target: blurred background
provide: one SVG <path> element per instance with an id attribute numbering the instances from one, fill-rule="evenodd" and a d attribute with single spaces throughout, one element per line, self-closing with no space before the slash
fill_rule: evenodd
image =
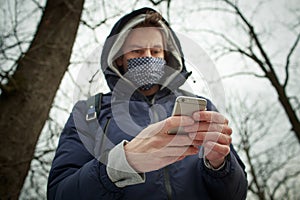
<path id="1" fill-rule="evenodd" d="M 115 22 L 126 13 L 145 6 L 158 10 L 170 23 L 175 32 L 188 38 L 201 48 L 200 52 L 210 58 L 208 68 L 212 64 L 216 71 L 214 79 L 207 80 L 192 64 L 188 69 L 194 71 L 192 76 L 188 82 L 189 88 L 194 88 L 194 92 L 211 98 L 228 118 L 233 129 L 233 143 L 245 164 L 248 175 L 248 200 L 300 199 L 300 62 L 300 0 L 254 0 L 250 1 L 212 0 L 96 0 L 0 0 L 0 78 L 1 82 L 0 111 L 1 118 L 0 127 L 1 136 L 0 147 L 0 199 L 46 199 L 47 178 L 60 134 L 75 102 L 97 93 L 108 91 L 99 63 L 102 45 Z M 217 94 L 210 85 L 214 82 L 221 84 L 223 98 L 219 98 Z M 185 45 L 186 52 L 190 45 Z"/>

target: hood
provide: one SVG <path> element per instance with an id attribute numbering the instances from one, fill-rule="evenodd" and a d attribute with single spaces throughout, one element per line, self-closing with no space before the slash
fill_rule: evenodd
<path id="1" fill-rule="evenodd" d="M 129 31 L 139 23 L 143 21 L 146 14 L 151 11 L 156 13 L 156 11 L 150 8 L 141 8 L 130 13 L 126 15 L 118 21 L 113 27 L 104 44 L 101 57 L 101 67 L 109 87 L 112 92 L 116 84 L 120 79 L 130 86 L 134 87 L 133 83 L 122 75 L 113 61 L 120 55 L 118 55 L 127 35 L 128 35 Z M 167 41 L 166 46 L 168 54 L 168 60 L 167 65 L 172 68 L 172 72 L 168 74 L 164 78 L 164 82 L 163 87 L 167 87 L 173 89 L 175 89 L 182 85 L 190 74 L 186 70 L 184 59 L 180 43 L 178 38 L 174 32 L 170 27 L 168 23 L 163 17 L 160 21 L 165 37 Z"/>

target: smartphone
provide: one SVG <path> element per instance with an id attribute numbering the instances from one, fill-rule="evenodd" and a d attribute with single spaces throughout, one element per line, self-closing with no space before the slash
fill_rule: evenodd
<path id="1" fill-rule="evenodd" d="M 175 101 L 175 104 L 172 112 L 172 116 L 180 116 L 184 115 L 188 116 L 192 116 L 193 113 L 197 111 L 201 111 L 206 110 L 206 106 L 207 102 L 206 99 L 194 97 L 184 96 L 178 96 Z M 183 134 L 185 133 L 182 126 L 177 128 L 175 128 L 168 131 L 168 134 Z"/>

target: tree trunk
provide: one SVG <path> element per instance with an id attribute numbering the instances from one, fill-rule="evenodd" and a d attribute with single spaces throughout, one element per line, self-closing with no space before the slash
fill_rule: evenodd
<path id="1" fill-rule="evenodd" d="M 83 6 L 84 0 L 48 0 L 41 20 L 34 38 L 26 54 L 19 59 L 17 70 L 5 88 L 13 88 L 13 90 L 3 90 L 0 99 L 0 131 L 0 144 L 1 148 L 0 155 L 0 199 L 18 199 L 21 190 L 32 160 L 34 153 L 35 147 L 41 131 L 47 118 L 54 98 L 63 76 L 68 66 L 80 19 Z"/>

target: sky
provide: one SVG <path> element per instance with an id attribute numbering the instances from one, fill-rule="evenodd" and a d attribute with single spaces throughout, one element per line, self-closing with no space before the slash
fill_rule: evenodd
<path id="1" fill-rule="evenodd" d="M 214 47 L 225 42 L 204 31 L 208 29 L 223 32 L 235 41 L 244 44 L 248 44 L 248 40 L 244 35 L 242 27 L 237 28 L 237 20 L 231 15 L 224 15 L 220 12 L 214 13 L 207 9 L 212 6 L 223 6 L 218 3 L 211 3 L 211 1 L 202 1 L 190 0 L 186 1 L 172 0 L 169 15 L 166 8 L 166 2 L 155 8 L 162 12 L 163 16 L 170 19 L 171 26 L 183 41 L 183 47 L 186 58 L 188 69 L 193 70 L 193 74 L 186 87 L 199 94 L 207 96 L 215 102 L 223 113 L 229 114 L 225 107 L 232 102 L 238 104 L 239 97 L 248 106 L 259 106 L 263 108 L 272 105 L 275 112 L 282 116 L 273 120 L 282 123 L 278 129 L 285 131 L 289 125 L 283 112 L 277 101 L 277 96 L 268 80 L 245 75 L 222 79 L 219 78 L 239 72 L 254 72 L 261 75 L 260 70 L 252 63 L 245 60 L 236 55 L 228 56 L 215 60 Z M 101 68 L 99 64 L 102 45 L 112 26 L 121 16 L 134 8 L 148 6 L 153 7 L 146 0 L 134 1 L 122 1 L 116 0 L 108 1 L 87 0 L 85 6 L 87 11 L 83 13 L 82 19 L 92 25 L 96 25 L 108 16 L 106 23 L 92 30 L 81 24 L 78 33 L 73 50 L 70 66 L 57 93 L 50 115 L 59 124 L 63 126 L 75 102 L 80 99 L 85 99 L 88 92 L 87 89 L 83 92 L 78 89 L 78 85 L 84 85 L 88 88 L 88 79 Z M 300 24 L 300 0 L 292 0 L 250 1 L 240 1 L 242 10 L 253 23 L 264 45 L 271 57 L 282 80 L 285 78 L 282 66 L 285 62 L 284 56 L 286 56 L 290 47 L 295 38 L 295 34 L 300 32 L 299 27 L 291 32 L 293 25 Z M 33 1 L 28 0 L 18 4 L 24 13 L 18 19 L 23 23 L 17 28 L 27 34 L 32 32 L 37 21 L 38 15 L 27 15 L 28 10 L 32 13 Z M 300 100 L 299 74 L 299 46 L 293 58 L 295 62 L 291 67 L 291 85 L 288 92 L 292 95 L 296 95 Z M 8 21 L 4 20 L 5 16 L 9 16 L 10 11 L 13 11 L 14 5 L 10 1 L 0 0 L 0 4 L 3 8 L 0 14 L 0 26 L 2 33 L 13 28 L 8 23 L 13 21 L 11 16 Z M 91 87 L 91 93 L 96 93 L 100 91 L 107 91 L 102 74 L 98 72 L 95 78 L 96 82 Z M 1 69 L 9 67 L 9 65 L 2 65 Z M 49 130 L 45 125 L 44 132 Z M 87 67 L 91 71 L 87 74 Z M 64 108 L 63 112 L 60 108 Z"/>
<path id="2" fill-rule="evenodd" d="M 184 52 L 186 56 L 189 69 L 194 71 L 191 79 L 188 83 L 187 87 L 200 94 L 210 97 L 218 107 L 226 116 L 230 116 L 226 107 L 229 105 L 240 105 L 246 107 L 251 111 L 257 112 L 257 119 L 264 124 L 272 121 L 271 126 L 269 131 L 275 134 L 264 137 L 264 141 L 259 141 L 255 147 L 259 151 L 271 144 L 275 144 L 276 141 L 289 138 L 282 135 L 289 131 L 289 124 L 281 106 L 278 103 L 278 98 L 269 81 L 265 79 L 252 76 L 236 76 L 219 80 L 219 77 L 227 76 L 239 72 L 253 72 L 260 75 L 263 73 L 253 63 L 234 55 L 228 56 L 215 60 L 215 52 L 211 49 L 225 42 L 202 31 L 209 29 L 222 32 L 235 41 L 247 46 L 249 42 L 244 34 L 243 27 L 237 28 L 237 19 L 229 15 L 224 16 L 220 13 L 213 14 L 209 10 L 201 13 L 195 11 L 200 8 L 204 9 L 212 4 L 197 4 L 201 1 L 180 1 L 172 1 L 170 15 L 171 24 L 176 33 L 184 40 L 183 45 Z M 299 27 L 291 32 L 290 26 L 299 22 L 299 5 L 298 1 L 274 1 L 241 1 L 242 5 L 242 10 L 245 14 L 255 25 L 255 29 L 259 35 L 263 44 L 273 61 L 280 76 L 283 81 L 284 75 L 284 70 L 282 70 L 282 66 L 285 62 L 284 56 L 286 56 L 291 45 L 295 38 L 295 32 L 300 32 Z M 81 27 L 79 31 L 78 39 L 74 49 L 80 49 L 79 53 L 74 53 L 72 59 L 75 61 L 81 59 L 83 54 L 87 58 L 93 60 L 93 70 L 96 72 L 99 67 L 98 59 L 101 51 L 94 49 L 101 47 L 112 26 L 120 16 L 118 14 L 116 18 L 108 20 L 106 24 L 92 31 L 85 27 Z M 291 67 L 291 87 L 288 92 L 299 96 L 300 92 L 297 82 L 298 82 L 299 68 L 297 64 L 299 55 L 299 46 L 293 59 L 296 64 Z M 119 8 L 115 4 L 114 0 L 109 6 L 112 11 L 107 10 L 107 16 L 115 15 L 113 10 L 119 10 L 119 13 L 127 13 L 132 7 L 128 1 L 121 1 Z M 70 71 L 75 78 L 77 74 L 82 75 L 82 71 L 87 65 L 74 65 Z M 105 85 L 99 73 L 98 84 L 93 89 L 95 93 L 104 89 L 98 85 Z M 235 117 L 245 113 L 240 113 L 248 111 L 237 108 L 234 112 Z M 162 11 L 163 15 L 168 18 L 165 5 L 162 5 L 158 10 Z M 145 0 L 135 4 L 135 8 L 145 6 Z M 238 141 L 237 131 L 237 127 L 234 127 L 234 142 Z M 101 21 L 98 14 L 94 15 L 96 19 L 94 23 Z M 216 88 L 210 80 L 217 80 Z M 76 94 L 73 103 L 79 98 Z M 85 44 L 93 42 L 91 46 Z M 205 70 L 208 65 L 210 71 Z M 262 132 L 256 134 L 264 134 L 266 133 Z M 258 10 L 253 13 L 253 9 Z M 254 52 L 259 52 L 255 48 Z M 261 121 L 267 120 L 265 123 Z"/>
<path id="3" fill-rule="evenodd" d="M 243 44 L 248 44 L 248 40 L 242 30 L 236 26 L 237 20 L 231 15 L 224 16 L 222 13 L 213 13 L 209 10 L 200 12 L 198 10 L 213 6 L 223 6 L 218 3 L 197 3 L 203 1 L 194 1 L 190 0 L 188 5 L 183 1 L 175 0 L 171 2 L 170 17 L 171 24 L 176 33 L 189 40 L 208 56 L 209 64 L 213 63 L 217 73 L 215 78 L 231 75 L 238 72 L 253 72 L 260 75 L 262 74 L 261 70 L 252 63 L 241 59 L 239 56 L 235 55 L 223 57 L 216 61 L 214 58 L 214 52 L 210 49 L 216 45 L 225 42 L 202 31 L 204 29 L 226 32 L 226 35 L 234 40 Z M 295 34 L 285 28 L 289 22 L 296 18 L 289 9 L 299 8 L 297 1 L 274 1 L 242 1 L 241 9 L 245 14 L 254 24 L 264 46 L 277 66 L 276 70 L 283 74 L 281 65 L 285 63 L 283 56 L 286 56 L 290 47 L 291 38 L 295 38 Z M 95 53 L 95 49 L 102 45 L 112 26 L 121 15 L 131 10 L 133 5 L 136 8 L 144 6 L 146 1 L 140 1 L 137 3 L 129 3 L 123 0 L 120 6 L 118 1 L 111 1 L 111 4 L 104 4 L 108 8 L 105 12 L 97 11 L 96 13 L 82 16 L 86 20 L 90 19 L 92 24 L 96 24 L 103 19 L 104 15 L 111 16 L 117 15 L 117 17 L 107 20 L 107 23 L 92 31 L 83 26 L 80 27 L 72 58 L 74 62 L 84 59 L 90 59 Z M 257 97 L 268 100 L 277 98 L 268 80 L 247 75 L 242 75 L 222 79 L 221 86 L 224 90 L 225 99 L 229 99 L 232 93 L 237 94 L 242 97 L 246 96 Z M 209 88 L 210 83 L 203 81 L 203 72 L 201 73 L 193 73 L 192 80 L 189 84 L 201 94 L 210 96 L 214 91 Z M 70 66 L 70 71 L 76 79 L 81 69 L 87 67 L 84 65 L 79 65 L 75 64 Z M 187 42 L 185 53 L 193 61 L 193 65 L 197 68 L 197 54 L 189 56 L 187 52 L 189 49 L 189 42 Z M 162 4 L 159 8 L 155 8 L 161 11 L 164 17 L 168 18 L 166 10 L 166 4 Z M 101 10 L 101 5 L 95 6 L 93 3 L 85 7 Z M 293 93 L 299 94 L 297 87 L 292 87 Z M 96 87 L 95 92 L 103 89 Z M 100 69 L 95 65 L 95 70 Z M 98 59 L 94 59 L 96 63 Z M 253 9 L 257 10 L 254 13 Z M 296 73 L 291 73 L 297 75 L 297 70 Z M 196 85 L 193 81 L 196 80 Z M 182 10 L 177 8 L 184 8 Z M 102 81 L 101 84 L 105 85 Z"/>

